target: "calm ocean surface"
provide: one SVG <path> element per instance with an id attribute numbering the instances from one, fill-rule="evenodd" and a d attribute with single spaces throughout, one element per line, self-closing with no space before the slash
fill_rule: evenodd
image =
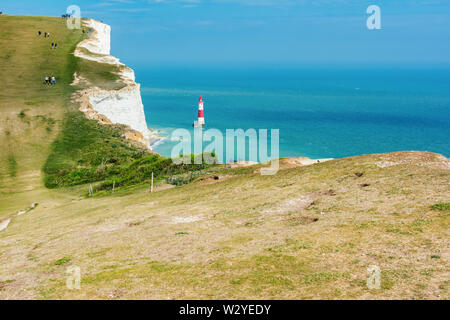
<path id="1" fill-rule="evenodd" d="M 225 129 L 280 129 L 280 156 L 304 156 L 314 158 L 336 158 L 356 155 L 407 150 L 418 150 L 435 152 L 450 156 L 450 68 L 426 68 L 317 68 L 188 68 L 136 67 L 137 82 L 141 83 L 146 116 L 149 127 L 160 130 L 162 135 L 169 136 L 175 128 L 191 129 L 197 114 L 197 102 L 200 95 L 204 97 L 207 128 L 216 128 L 225 133 Z M 170 156 L 172 147 L 179 142 L 165 141 L 154 149 L 164 156 Z"/>

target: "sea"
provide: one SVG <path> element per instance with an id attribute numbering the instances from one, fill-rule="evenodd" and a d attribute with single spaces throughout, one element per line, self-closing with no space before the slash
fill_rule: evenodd
<path id="1" fill-rule="evenodd" d="M 279 157 L 301 156 L 314 159 L 327 158 L 338 158 L 358 155 L 413 150 L 435 152 L 450 157 L 450 66 L 405 66 L 245 66 L 141 66 L 135 67 L 137 82 L 141 83 L 141 90 L 148 126 L 166 138 L 153 149 L 164 156 L 171 156 L 172 150 L 181 141 L 171 138 L 173 132 L 180 128 L 192 131 L 192 125 L 197 116 L 199 95 L 204 99 L 206 130 L 213 128 L 225 133 L 227 129 L 256 129 L 279 130 Z"/>

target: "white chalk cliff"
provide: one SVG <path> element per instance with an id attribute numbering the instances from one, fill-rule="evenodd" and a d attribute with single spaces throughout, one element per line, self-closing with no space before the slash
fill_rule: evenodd
<path id="1" fill-rule="evenodd" d="M 130 139 L 138 141 L 148 147 L 159 139 L 147 127 L 140 90 L 140 85 L 135 82 L 135 76 L 134 71 L 123 64 L 116 58 L 110 55 L 110 34 L 111 30 L 110 26 L 91 19 L 83 20 L 83 24 L 92 30 L 89 38 L 79 43 L 74 53 L 77 57 L 101 63 L 105 63 L 117 66 L 118 72 L 122 82 L 125 86 L 121 89 L 117 90 L 106 90 L 95 87 L 79 91 L 76 95 L 76 99 L 80 104 L 80 110 L 84 112 L 88 118 L 97 120 L 102 123 L 111 124 L 123 124 L 128 126 L 132 129 L 124 135 Z M 75 84 L 81 81 L 80 77 L 76 73 L 75 78 Z"/>

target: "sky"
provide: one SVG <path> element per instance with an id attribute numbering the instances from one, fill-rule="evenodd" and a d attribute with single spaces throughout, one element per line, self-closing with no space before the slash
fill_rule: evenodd
<path id="1" fill-rule="evenodd" d="M 73 0 L 67 1 L 31 0 L 11 1 L 0 0 L 0 11 L 11 14 L 58 16 L 66 12 L 67 7 L 74 4 L 80 7 L 82 16 L 96 19 L 112 25 L 112 54 L 120 58 L 123 62 L 132 65 L 207 65 L 212 64 L 299 65 L 322 64 L 429 64 L 437 65 L 450 64 L 450 0 L 94 0 Z M 369 30 L 366 25 L 368 5 L 379 5 L 381 12 L 381 30 Z"/>

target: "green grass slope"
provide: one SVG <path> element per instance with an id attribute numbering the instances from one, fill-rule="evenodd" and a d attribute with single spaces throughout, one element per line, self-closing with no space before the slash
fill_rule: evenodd
<path id="1" fill-rule="evenodd" d="M 112 167 L 128 164 L 150 153 L 125 140 L 122 136 L 124 128 L 118 125 L 106 126 L 85 118 L 76 105 L 71 102 L 72 93 L 84 86 L 71 86 L 75 71 L 90 84 L 107 89 L 116 89 L 122 86 L 117 80 L 116 67 L 76 58 L 73 54 L 76 45 L 88 35 L 89 30 L 71 30 L 66 27 L 66 21 L 62 18 L 11 16 L 1 15 L 0 20 L 0 77 L 5 80 L 0 93 L 0 147 L 2 151 L 0 155 L 0 219 L 36 201 L 37 194 L 45 190 L 44 185 L 49 188 L 69 186 L 98 181 L 111 177 Z M 56 76 L 57 86 L 44 86 L 44 77 L 52 75 Z M 50 33 L 51 38 L 38 37 L 38 31 Z M 51 42 L 58 42 L 58 49 L 52 49 Z"/>
<path id="2" fill-rule="evenodd" d="M 33 202 L 33 193 L 39 193 L 42 189 L 42 176 L 41 169 L 49 154 L 51 145 L 58 134 L 70 100 L 72 78 L 75 67 L 74 57 L 70 54 L 82 37 L 81 31 L 75 32 L 64 27 L 64 20 L 56 18 L 12 16 L 1 15 L 0 20 L 0 76 L 3 83 L 0 93 L 0 150 L 0 190 L 1 194 L 0 209 L 0 218 L 7 214 Z M 43 85 L 45 76 L 54 75 L 57 79 L 57 86 L 51 87 Z M 51 38 L 38 37 L 38 30 L 51 33 Z M 52 41 L 58 41 L 58 50 L 51 50 Z"/>

